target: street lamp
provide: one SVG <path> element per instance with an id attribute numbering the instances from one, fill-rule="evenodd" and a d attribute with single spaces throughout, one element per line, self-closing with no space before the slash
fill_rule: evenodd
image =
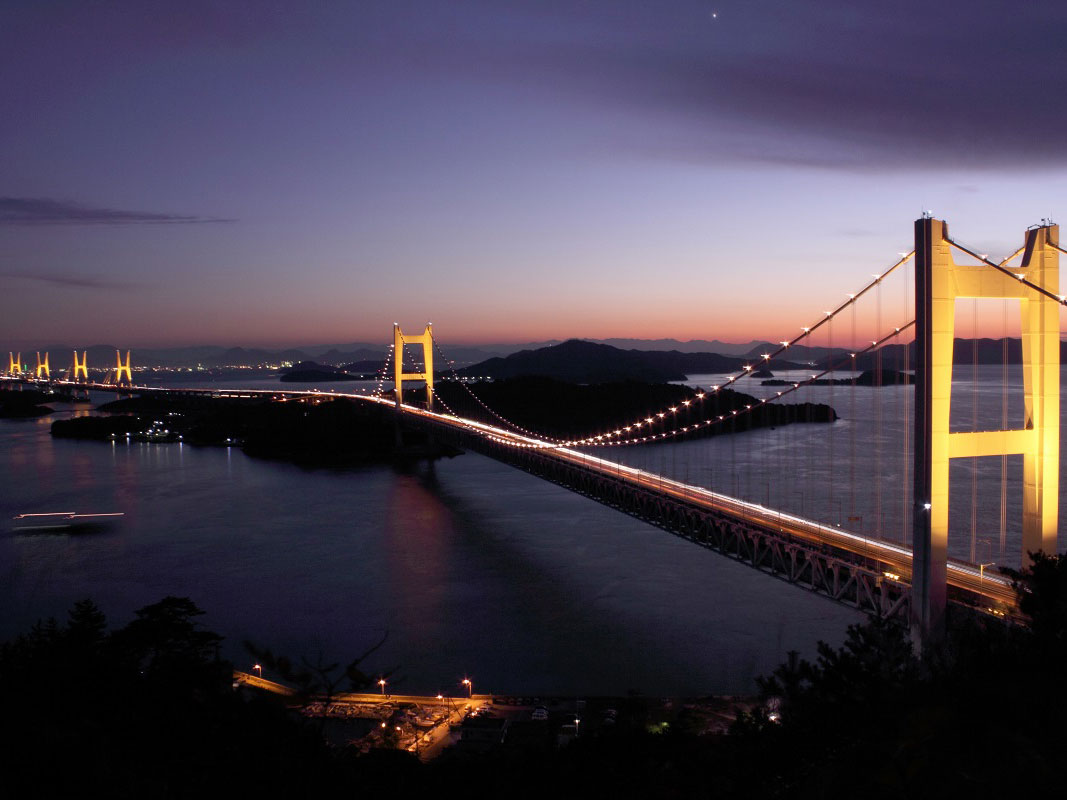
<path id="1" fill-rule="evenodd" d="M 461 683 L 468 688 L 468 698 L 472 697 L 473 689 L 472 685 L 472 681 L 468 678 L 464 678 Z"/>
<path id="2" fill-rule="evenodd" d="M 260 678 L 262 678 L 262 668 L 261 664 L 257 663 L 253 665 L 253 669 L 257 671 Z"/>
<path id="3" fill-rule="evenodd" d="M 986 567 L 994 566 L 997 562 L 990 562 L 986 563 L 981 563 L 978 565 L 980 570 L 980 583 L 984 583 L 984 574 Z"/>
<path id="4" fill-rule="evenodd" d="M 381 694 L 384 696 L 384 689 L 386 684 L 386 680 L 384 678 L 380 678 L 377 683 L 380 687 Z"/>

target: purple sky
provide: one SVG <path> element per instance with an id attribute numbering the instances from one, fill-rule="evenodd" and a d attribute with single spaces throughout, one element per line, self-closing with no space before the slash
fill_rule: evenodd
<path id="1" fill-rule="evenodd" d="M 47 343 L 283 345 L 387 340 L 394 319 L 414 330 L 430 319 L 443 342 L 520 341 L 568 337 L 783 338 L 910 249 L 912 222 L 925 207 L 951 223 L 954 236 L 992 255 L 1007 255 L 1029 225 L 1059 212 L 1067 195 L 1066 5 L 1057 2 L 655 1 L 517 2 L 60 2 L 11 0 L 0 8 L 0 348 Z"/>

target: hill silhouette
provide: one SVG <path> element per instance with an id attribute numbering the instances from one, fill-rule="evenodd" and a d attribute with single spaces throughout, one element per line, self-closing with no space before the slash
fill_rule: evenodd
<path id="1" fill-rule="evenodd" d="M 461 376 L 501 379 L 529 376 L 548 377 L 573 383 L 593 384 L 632 381 L 648 383 L 660 383 L 685 380 L 688 375 L 739 371 L 747 364 L 753 363 L 753 359 L 710 353 L 688 353 L 676 351 L 654 351 L 624 350 L 608 345 L 573 339 L 559 344 L 535 350 L 526 350 L 504 357 L 493 358 L 456 371 Z M 794 369 L 800 366 L 790 362 L 773 360 L 767 366 L 780 369 Z"/>
<path id="2" fill-rule="evenodd" d="M 526 350 L 504 357 L 493 358 L 457 371 L 458 375 L 489 377 L 496 379 L 530 376 L 549 377 L 573 383 L 602 383 L 632 381 L 659 383 L 686 379 L 683 371 L 651 364 L 643 352 L 625 351 L 610 346 L 573 339 L 556 345 L 536 350 Z"/>

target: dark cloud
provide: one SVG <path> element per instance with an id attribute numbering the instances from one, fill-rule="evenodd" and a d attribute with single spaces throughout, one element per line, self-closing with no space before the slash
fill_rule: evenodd
<path id="1" fill-rule="evenodd" d="M 185 224 L 231 222 L 227 219 L 120 210 L 88 206 L 70 201 L 39 198 L 0 197 L 0 225 L 46 224 L 59 225 L 103 224 L 110 225 L 151 224 Z"/>
<path id="2" fill-rule="evenodd" d="M 439 51 L 451 70 L 468 70 L 484 78 L 546 88 L 561 97 L 572 95 L 584 105 L 627 109 L 658 125 L 690 153 L 703 152 L 705 159 L 734 157 L 771 163 L 865 171 L 892 168 L 1031 168 L 1067 164 L 1067 149 L 1058 133 L 1067 123 L 1067 71 L 1057 67 L 1067 51 L 1067 6 L 1057 3 L 990 0 L 981 4 L 956 0 L 934 3 L 906 0 L 878 4 L 836 0 L 807 3 L 754 0 L 725 10 L 709 25 L 693 7 L 681 14 L 676 6 L 654 18 L 644 11 L 603 15 L 599 33 L 563 37 L 568 15 L 560 13 L 556 34 L 542 17 L 535 33 L 503 46 L 487 38 L 462 48 Z"/>
<path id="3" fill-rule="evenodd" d="M 670 3 L 546 0 L 535 3 L 504 3 L 482 0 L 445 4 L 416 0 L 375 4 L 302 4 L 196 0 L 160 10 L 156 4 L 74 8 L 57 15 L 49 4 L 26 4 L 9 24 L 0 26 L 0 70 L 32 77 L 0 85 L 0 90 L 31 104 L 100 71 L 120 74 L 158 52 L 243 51 L 262 46 L 312 85 L 327 78 L 388 91 L 393 83 L 433 86 L 440 80 L 497 84 L 513 91 L 539 93 L 529 108 L 608 109 L 618 123 L 620 109 L 639 120 L 637 125 L 618 124 L 607 146 L 633 151 L 653 140 L 670 142 L 656 157 L 714 160 L 739 160 L 839 170 L 1030 168 L 1067 165 L 1061 133 L 1067 120 L 1067 70 L 1060 68 L 1067 50 L 1067 5 L 1058 0 L 894 0 L 885 3 L 860 0 L 721 0 L 712 21 L 707 0 L 676 0 Z M 13 220 L 0 208 L 0 223 L 37 221 L 92 222 L 202 222 L 201 218 L 97 210 L 98 216 Z"/>
<path id="4" fill-rule="evenodd" d="M 0 278 L 16 279 L 48 284 L 55 286 L 115 291 L 138 288 L 137 284 L 127 283 L 81 275 L 53 273 L 7 272 L 0 272 Z"/>

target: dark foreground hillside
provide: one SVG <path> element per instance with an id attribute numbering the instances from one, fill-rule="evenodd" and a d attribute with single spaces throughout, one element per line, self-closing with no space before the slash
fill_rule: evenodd
<path id="1" fill-rule="evenodd" d="M 1000 797 L 1050 796 L 1061 787 L 1067 696 L 1059 689 L 1067 662 L 1067 558 L 1039 556 L 1033 570 L 1018 578 L 1022 609 L 1033 619 L 1030 627 L 1011 627 L 993 619 L 955 618 L 943 644 L 916 658 L 903 631 L 879 620 L 851 628 L 843 648 L 822 647 L 815 663 L 792 659 L 762 683 L 763 702 L 753 714 L 741 716 L 729 734 L 701 734 L 681 717 L 649 725 L 636 697 L 614 725 L 559 746 L 543 741 L 506 744 L 478 754 L 449 753 L 425 765 L 406 752 L 381 750 L 364 754 L 325 743 L 321 722 L 294 714 L 269 697 L 233 689 L 230 664 L 217 658 L 219 637 L 197 625 L 200 610 L 188 599 L 170 597 L 140 610 L 126 626 L 110 631 L 102 613 L 87 600 L 74 606 L 66 623 L 48 620 L 0 648 L 0 742 L 5 758 L 4 783 L 6 796 L 144 798 L 370 796 L 395 797 L 544 798 L 637 797 L 660 798 Z M 358 658 L 346 671 L 354 687 L 374 681 L 358 670 Z"/>

